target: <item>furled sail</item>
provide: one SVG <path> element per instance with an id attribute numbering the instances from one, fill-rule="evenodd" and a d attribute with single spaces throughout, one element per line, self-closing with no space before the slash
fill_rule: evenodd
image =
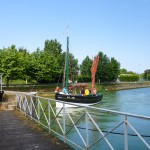
<path id="1" fill-rule="evenodd" d="M 95 77 L 98 65 L 99 59 L 99 53 L 96 57 L 95 56 L 92 64 L 91 70 L 92 78 L 91 76 L 92 80 L 91 78 L 92 82 L 92 91 L 95 85 Z"/>

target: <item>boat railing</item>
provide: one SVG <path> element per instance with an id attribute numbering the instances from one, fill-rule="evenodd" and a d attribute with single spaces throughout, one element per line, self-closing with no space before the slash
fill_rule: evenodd
<path id="1" fill-rule="evenodd" d="M 112 110 L 101 108 L 94 107 L 90 106 L 82 106 L 78 104 L 73 104 L 71 105 L 77 106 L 73 111 L 69 111 L 72 110 L 64 106 L 68 104 L 70 105 L 71 103 L 63 102 L 49 98 L 39 97 L 41 96 L 35 96 L 33 92 L 28 94 L 24 93 L 17 93 L 16 96 L 17 106 L 17 110 L 21 111 L 25 116 L 29 117 L 32 121 L 36 122 L 40 126 L 46 129 L 50 133 L 55 135 L 66 143 L 70 144 L 73 148 L 78 149 L 93 149 L 97 145 L 102 148 L 103 146 L 108 147 L 105 149 L 112 149 L 112 150 L 116 149 L 115 138 L 111 139 L 110 137 L 113 137 L 118 135 L 121 136 L 122 140 L 119 145 L 123 147 L 122 149 L 129 150 L 129 145 L 132 141 L 130 137 L 131 136 L 138 138 L 143 143 L 146 148 L 150 149 L 150 145 L 146 137 L 150 138 L 148 135 L 144 135 L 137 130 L 141 127 L 137 124 L 137 119 L 140 119 L 140 126 L 142 126 L 141 123 L 145 121 L 150 121 L 150 117 L 148 116 L 139 115 Z M 63 103 L 63 107 L 59 108 L 56 108 L 56 102 Z M 116 116 L 118 121 L 115 120 Z"/>

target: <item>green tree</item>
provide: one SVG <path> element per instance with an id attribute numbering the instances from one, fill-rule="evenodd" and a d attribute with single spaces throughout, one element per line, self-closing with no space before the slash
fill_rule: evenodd
<path id="1" fill-rule="evenodd" d="M 52 54 L 57 57 L 62 54 L 62 50 L 61 45 L 56 39 L 52 40 L 46 40 L 44 46 L 44 51 L 46 51 L 50 53 L 51 54 Z"/>
<path id="2" fill-rule="evenodd" d="M 107 55 L 102 53 L 104 52 L 99 52 L 100 58 L 97 71 L 96 76 L 97 81 L 104 82 L 112 82 L 116 81 L 119 75 L 120 69 L 120 63 L 114 58 L 113 57 L 110 59 L 106 56 Z"/>
<path id="3" fill-rule="evenodd" d="M 99 52 L 100 59 L 99 60 L 98 66 L 95 78 L 96 80 L 96 82 L 112 82 L 116 81 L 119 75 L 120 69 L 120 64 L 113 56 L 110 60 L 106 55 L 107 54 L 103 54 L 103 52 Z M 88 55 L 83 61 L 80 67 L 81 75 L 84 79 L 84 76 L 91 77 L 91 71 L 92 61 L 89 57 Z"/>
<path id="4" fill-rule="evenodd" d="M 40 59 L 40 49 L 37 49 L 36 51 L 30 54 L 26 54 L 28 55 L 24 58 L 26 58 L 24 62 L 25 64 L 24 68 L 24 72 L 23 72 L 24 74 L 23 79 L 27 81 L 37 82 L 36 79 L 37 71 L 39 70 L 40 62 L 39 63 Z"/>
<path id="5" fill-rule="evenodd" d="M 143 76 L 145 80 L 150 80 L 150 69 L 148 69 L 144 71 L 144 75 Z"/>
<path id="6" fill-rule="evenodd" d="M 45 51 L 41 51 L 37 50 L 36 52 L 32 53 L 31 58 L 32 58 L 31 65 L 29 65 L 28 72 L 29 75 L 30 73 L 30 76 L 36 80 L 36 82 L 40 83 L 44 83 L 53 82 L 55 81 L 55 77 L 57 74 L 57 72 L 58 68 L 57 70 L 58 64 L 57 59 L 55 59 L 54 55 L 49 53 L 50 52 Z"/>
<path id="7" fill-rule="evenodd" d="M 1 62 L 1 66 L 0 71 L 5 74 L 3 75 L 6 79 L 7 85 L 9 85 L 9 81 L 10 79 L 15 80 L 13 79 L 18 79 L 22 78 L 22 74 L 23 70 L 22 64 L 23 64 L 20 56 L 20 52 L 19 54 L 15 46 L 15 45 L 11 45 L 13 46 L 7 48 L 3 48 L 3 50 L 1 50 L 2 57 Z"/>
<path id="8" fill-rule="evenodd" d="M 69 53 L 69 80 L 73 81 L 71 82 L 75 82 L 75 81 L 78 77 L 79 70 L 78 59 L 75 59 L 72 53 Z M 62 79 L 64 83 L 64 77 L 65 71 L 64 73 L 65 67 L 65 60 L 66 52 L 63 52 L 61 62 L 61 68 L 62 66 L 61 70 L 62 69 L 61 73 L 62 73 L 59 79 L 59 81 L 62 81 Z"/>
<path id="9" fill-rule="evenodd" d="M 79 70 L 78 60 L 74 58 L 73 54 L 69 53 L 69 79 L 73 81 L 74 83 L 75 81 L 76 80 L 78 76 Z"/>
<path id="10" fill-rule="evenodd" d="M 110 61 L 110 69 L 111 73 L 110 78 L 110 82 L 115 81 L 116 81 L 120 73 L 120 63 L 118 62 L 117 61 L 113 56 Z"/>
<path id="11" fill-rule="evenodd" d="M 18 55 L 19 66 L 17 66 L 22 68 L 22 73 L 19 78 L 23 80 L 26 80 L 26 84 L 31 78 L 30 75 L 28 73 L 28 69 L 31 64 L 30 54 L 29 54 L 28 50 L 23 48 L 19 48 L 17 53 Z"/>
<path id="12" fill-rule="evenodd" d="M 63 66 L 64 62 L 62 51 L 61 45 L 56 39 L 54 40 L 47 40 L 45 41 L 44 50 L 42 52 L 41 58 L 40 62 L 42 66 L 40 66 L 42 72 L 43 70 L 45 74 L 43 77 L 42 77 L 44 82 L 48 80 L 48 81 L 57 82 L 61 82 L 61 80 L 63 73 L 63 69 L 62 69 L 64 65 Z M 40 76 L 42 76 L 42 75 L 39 70 Z"/>
<path id="13" fill-rule="evenodd" d="M 102 53 L 104 52 L 99 52 L 100 58 L 97 71 L 96 75 L 96 79 L 100 81 L 101 82 L 107 82 L 111 79 L 109 79 L 111 74 L 110 65 L 110 61 L 108 57 L 104 54 Z"/>
<path id="14" fill-rule="evenodd" d="M 91 73 L 92 61 L 89 57 L 90 56 L 85 56 L 87 57 L 83 60 L 81 65 L 80 66 L 81 76 L 84 76 L 91 77 Z"/>
<path id="15" fill-rule="evenodd" d="M 123 69 L 120 69 L 120 74 L 127 74 L 127 70 L 125 68 L 121 68 Z"/>

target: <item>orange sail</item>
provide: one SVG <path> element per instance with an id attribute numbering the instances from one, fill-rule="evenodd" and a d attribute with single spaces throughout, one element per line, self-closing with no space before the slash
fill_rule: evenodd
<path id="1" fill-rule="evenodd" d="M 95 85 L 95 77 L 98 65 L 99 59 L 99 53 L 94 59 L 92 65 L 91 70 L 92 78 L 91 76 L 92 80 L 92 91 Z"/>

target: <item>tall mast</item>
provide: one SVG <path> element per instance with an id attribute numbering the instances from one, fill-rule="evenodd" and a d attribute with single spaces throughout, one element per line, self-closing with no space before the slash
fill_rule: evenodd
<path id="1" fill-rule="evenodd" d="M 66 58 L 65 62 L 66 60 L 65 67 L 65 78 L 66 76 L 65 85 L 68 90 L 68 82 L 69 74 L 68 76 L 69 72 L 69 36 L 67 32 L 67 47 L 66 54 Z"/>

